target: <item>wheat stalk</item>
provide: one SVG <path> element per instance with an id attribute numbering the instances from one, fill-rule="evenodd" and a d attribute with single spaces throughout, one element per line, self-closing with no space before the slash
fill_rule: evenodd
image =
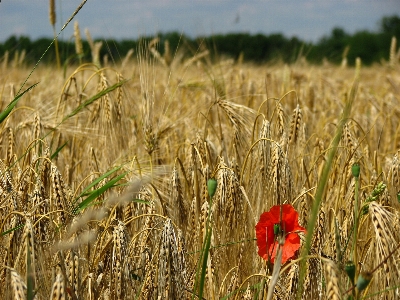
<path id="1" fill-rule="evenodd" d="M 81 37 L 79 25 L 78 21 L 75 21 L 74 24 L 74 31 L 75 45 L 75 49 L 76 53 L 80 58 L 83 54 L 83 49 Z"/>

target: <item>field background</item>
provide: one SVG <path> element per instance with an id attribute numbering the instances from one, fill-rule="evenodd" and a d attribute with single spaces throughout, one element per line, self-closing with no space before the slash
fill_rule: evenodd
<path id="1" fill-rule="evenodd" d="M 2 116 L 0 131 L 0 259 L 1 299 L 196 299 L 200 296 L 206 299 L 277 299 L 345 299 L 349 298 L 397 299 L 400 279 L 400 240 L 398 191 L 400 191 L 399 131 L 400 97 L 399 53 L 394 40 L 389 61 L 363 68 L 361 59 L 353 67 L 330 65 L 313 66 L 300 58 L 293 64 L 253 64 L 227 59 L 211 60 L 206 50 L 197 52 L 192 58 L 182 58 L 179 54 L 159 53 L 155 40 L 143 44 L 120 63 L 115 64 L 96 55 L 96 44 L 92 45 L 92 62 L 58 68 L 55 64 L 39 66 L 25 82 L 32 68 L 26 67 L 20 57 L 3 59 L 0 81 L 1 111 L 26 88 L 39 83 L 21 97 L 11 113 Z M 290 203 L 298 210 L 301 225 L 307 226 L 313 233 L 306 259 L 293 261 L 277 269 L 275 274 L 257 254 L 254 227 L 261 213 L 282 203 Z M 353 284 L 344 271 L 346 262 L 355 258 L 356 276 L 373 277 L 365 290 L 352 289 Z M 206 187 L 210 178 L 217 179 L 217 190 L 211 202 Z M 356 163 L 360 166 L 361 174 L 357 181 L 350 169 Z M 320 186 L 325 187 L 322 195 L 316 196 Z M 316 221 L 315 226 L 308 223 L 313 217 Z"/>

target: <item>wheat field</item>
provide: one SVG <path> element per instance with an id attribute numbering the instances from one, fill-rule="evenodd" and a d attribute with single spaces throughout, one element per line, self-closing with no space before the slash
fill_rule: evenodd
<path id="1" fill-rule="evenodd" d="M 96 57 L 96 44 L 92 48 L 93 63 L 83 63 L 62 69 L 48 65 L 39 66 L 24 85 L 31 68 L 24 66 L 23 59 L 3 60 L 0 79 L 1 111 L 26 88 L 38 83 L 19 98 L 15 109 L 1 118 L 0 131 L 0 267 L 0 299 L 297 299 L 398 299 L 400 291 L 400 216 L 398 194 L 400 190 L 400 66 L 397 59 L 367 68 L 359 60 L 355 68 L 331 65 L 313 66 L 300 59 L 296 64 L 255 65 L 221 58 L 213 63 L 206 50 L 188 59 L 178 53 L 158 53 L 155 41 L 132 52 L 120 64 Z M 262 213 L 274 205 L 291 204 L 299 212 L 299 223 L 309 231 L 300 235 L 302 246 L 296 257 L 282 265 L 270 265 L 257 254 L 255 227 Z M 207 188 L 211 178 L 217 180 L 215 194 L 211 197 Z M 355 176 L 353 166 L 359 166 L 361 175 Z M 358 283 L 359 276 L 367 283 L 366 287 Z M 346 275 L 353 265 L 353 277 Z"/>

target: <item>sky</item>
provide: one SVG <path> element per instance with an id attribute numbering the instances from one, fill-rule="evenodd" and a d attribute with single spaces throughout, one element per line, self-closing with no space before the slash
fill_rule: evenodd
<path id="1" fill-rule="evenodd" d="M 361 30 L 377 31 L 379 27 L 379 22 L 383 16 L 400 15 L 400 0 L 263 0 L 88 0 L 73 20 L 60 35 L 61 39 L 69 40 L 73 35 L 73 21 L 78 20 L 82 35 L 87 27 L 93 38 L 135 39 L 144 35 L 150 35 L 160 32 L 167 32 L 176 31 L 192 37 L 231 32 L 246 32 L 251 34 L 260 33 L 267 35 L 273 33 L 282 33 L 287 37 L 297 36 L 303 40 L 317 42 L 323 35 L 328 36 L 334 27 L 342 27 L 348 34 Z M 0 42 L 4 42 L 8 38 L 13 35 L 19 36 L 23 35 L 35 39 L 42 37 L 53 37 L 53 30 L 49 21 L 49 1 L 43 0 L 0 0 Z M 55 0 L 56 6 L 56 27 L 57 33 L 83 0 Z"/>

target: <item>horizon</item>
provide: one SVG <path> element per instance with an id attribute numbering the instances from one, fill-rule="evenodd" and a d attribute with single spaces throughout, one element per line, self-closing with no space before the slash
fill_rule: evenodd
<path id="1" fill-rule="evenodd" d="M 220 34 L 241 33 L 253 35 L 258 34 L 269 35 L 277 33 L 289 38 L 294 37 L 306 42 L 317 42 L 323 37 L 329 36 L 333 28 L 341 28 L 349 34 L 364 30 L 375 32 L 379 30 L 379 23 L 384 16 L 400 15 L 400 6 L 396 0 L 372 1 L 357 1 L 345 0 L 335 1 L 289 0 L 284 2 L 251 0 L 244 3 L 239 0 L 194 1 L 190 3 L 180 0 L 166 0 L 160 1 L 150 0 L 145 3 L 138 1 L 120 0 L 110 5 L 99 5 L 94 1 L 89 0 L 77 14 L 74 19 L 60 35 L 58 39 L 69 40 L 73 35 L 73 22 L 78 21 L 81 31 L 81 35 L 85 39 L 84 29 L 88 29 L 94 39 L 134 40 L 144 36 L 153 36 L 159 33 L 166 33 L 177 32 L 191 38 Z M 12 36 L 25 36 L 33 40 L 41 38 L 53 38 L 53 30 L 50 24 L 48 2 L 28 2 L 21 0 L 5 0 L 0 3 L 0 24 L 2 28 L 0 35 L 0 42 L 4 42 Z M 82 0 L 72 0 L 66 1 L 56 0 L 56 32 L 58 33 L 64 23 L 80 4 Z M 28 10 L 30 18 L 25 17 Z"/>

